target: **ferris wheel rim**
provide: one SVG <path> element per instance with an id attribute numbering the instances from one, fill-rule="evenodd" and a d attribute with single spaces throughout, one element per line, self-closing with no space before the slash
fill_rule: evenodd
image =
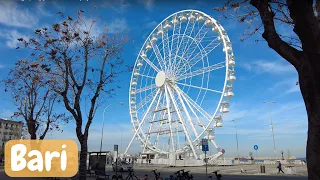
<path id="1" fill-rule="evenodd" d="M 200 11 L 191 9 L 186 9 L 188 10 L 184 10 L 176 12 L 168 16 L 162 21 L 151 31 L 149 35 L 144 42 L 138 54 L 135 64 L 136 67 L 138 60 L 142 58 L 140 57 L 144 47 L 146 46 L 146 44 L 150 39 L 150 38 L 158 28 L 160 26 L 167 20 L 171 17 L 172 17 L 181 13 L 188 12 L 193 12 L 198 13 L 202 15 L 206 18 L 209 18 L 215 25 L 218 28 L 219 32 L 219 36 L 223 35 L 221 28 L 222 26 L 216 23 L 218 22 L 213 18 L 205 13 Z M 204 135 L 202 134 L 205 133 L 212 124 L 222 102 L 226 89 L 228 74 L 229 69 L 228 58 L 229 53 L 226 50 L 225 55 L 225 62 L 224 60 L 226 70 L 224 80 L 221 96 L 217 105 L 216 109 L 211 117 L 211 119 L 207 125 L 204 130 L 202 130 L 198 136 L 192 141 L 194 142 L 198 141 L 200 137 Z M 149 147 L 149 145 L 143 141 L 144 139 L 145 138 L 141 137 L 140 132 L 137 132 L 137 137 L 144 145 Z M 161 150 L 162 149 L 151 149 L 154 151 L 161 153 L 169 153 L 169 152 Z M 140 131 L 143 133 L 141 129 L 136 128 L 134 124 L 132 123 L 134 127 L 134 131 Z M 223 43 L 223 47 L 226 47 L 226 39 L 222 38 Z M 131 82 L 129 90 L 131 91 L 132 87 Z M 132 80 L 134 76 L 132 72 L 131 79 Z M 130 98 L 131 96 L 129 92 L 129 94 L 129 101 L 130 103 Z M 130 113 L 131 120 L 133 119 L 131 114 Z M 225 36 L 229 39 L 227 35 Z M 156 72 L 160 72 L 156 70 L 155 68 Z M 233 55 L 233 51 L 231 54 Z M 131 105 L 129 105 L 130 107 L 131 109 Z"/>

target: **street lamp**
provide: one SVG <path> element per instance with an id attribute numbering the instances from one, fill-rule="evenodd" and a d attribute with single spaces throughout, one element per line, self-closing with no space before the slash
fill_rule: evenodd
<path id="1" fill-rule="evenodd" d="M 274 131 L 274 127 L 272 119 L 272 110 L 270 105 L 270 124 L 272 132 L 273 139 L 274 153 L 276 158 L 276 148 L 275 144 Z M 268 104 L 273 104 L 277 102 L 273 101 L 267 102 L 265 101 L 261 103 Z"/>
<path id="2" fill-rule="evenodd" d="M 238 164 L 240 164 L 240 158 L 239 160 L 240 156 L 239 158 L 239 152 L 238 139 L 237 130 L 236 121 L 235 120 L 231 120 L 235 123 L 236 135 L 237 149 L 238 160 Z"/>
<path id="3" fill-rule="evenodd" d="M 103 139 L 104 125 L 104 116 L 106 109 L 107 109 L 113 104 L 111 104 L 107 105 L 104 109 L 103 114 L 102 129 L 101 135 L 100 150 L 100 154 L 102 151 L 102 145 Z M 123 105 L 125 103 L 121 102 L 120 101 L 120 105 Z"/>

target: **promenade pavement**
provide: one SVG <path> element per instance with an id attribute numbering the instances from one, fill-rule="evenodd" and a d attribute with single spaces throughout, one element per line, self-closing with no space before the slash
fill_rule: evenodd
<path id="1" fill-rule="evenodd" d="M 272 165 L 266 165 L 266 174 L 259 174 L 258 171 L 259 166 L 255 165 L 243 165 L 242 168 L 248 171 L 245 173 L 240 173 L 240 166 L 228 166 L 208 167 L 208 173 L 217 170 L 223 175 L 223 180 L 237 180 L 235 179 L 244 180 L 284 180 L 282 179 L 291 180 L 307 180 L 307 175 L 306 166 L 296 166 L 297 171 L 297 175 L 293 175 L 277 174 L 277 169 Z M 142 178 L 146 174 L 148 174 L 149 179 L 153 179 L 153 175 L 151 171 L 154 169 L 157 169 L 157 172 L 160 172 L 162 178 L 168 177 L 176 171 L 182 169 L 189 170 L 191 174 L 193 174 L 195 180 L 207 180 L 205 173 L 205 167 L 170 167 L 148 166 L 138 166 L 134 166 L 135 174 L 138 178 Z M 0 170 L 0 180 L 23 180 L 42 179 L 40 178 L 11 178 L 7 176 L 1 168 Z M 107 169 L 107 173 L 111 175 L 115 174 L 111 169 L 111 168 Z M 96 180 L 92 177 L 88 177 L 87 180 Z M 127 173 L 123 173 L 123 177 L 127 177 Z"/>

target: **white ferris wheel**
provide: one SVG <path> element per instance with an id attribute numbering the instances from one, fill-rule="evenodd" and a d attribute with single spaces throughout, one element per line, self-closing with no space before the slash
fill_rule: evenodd
<path id="1" fill-rule="evenodd" d="M 185 154 L 189 152 L 193 158 L 198 159 L 201 153 L 201 139 L 206 138 L 213 144 L 217 151 L 219 156 L 223 154 L 224 150 L 219 147 L 216 142 L 214 133 L 214 129 L 223 126 L 222 118 L 224 114 L 229 112 L 229 99 L 234 96 L 232 84 L 236 79 L 234 68 L 235 62 L 230 40 L 226 32 L 219 22 L 203 12 L 195 10 L 184 10 L 175 13 L 166 18 L 159 24 L 154 29 L 146 39 L 139 53 L 135 63 L 131 79 L 129 93 L 129 99 L 131 120 L 134 130 L 134 135 L 129 145 L 124 153 L 126 154 L 134 139 L 141 141 L 143 152 L 150 152 L 161 155 L 167 155 L 171 153 L 180 154 Z"/>

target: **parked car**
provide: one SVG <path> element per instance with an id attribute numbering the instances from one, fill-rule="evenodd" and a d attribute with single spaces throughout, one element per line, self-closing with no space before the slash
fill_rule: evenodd
<path id="1" fill-rule="evenodd" d="M 119 161 L 117 167 L 117 171 L 121 171 L 120 172 L 124 171 L 128 171 L 129 169 L 133 169 L 132 164 L 128 162 L 124 161 Z M 113 170 L 114 171 L 116 171 L 116 163 L 114 163 L 112 164 Z"/>

